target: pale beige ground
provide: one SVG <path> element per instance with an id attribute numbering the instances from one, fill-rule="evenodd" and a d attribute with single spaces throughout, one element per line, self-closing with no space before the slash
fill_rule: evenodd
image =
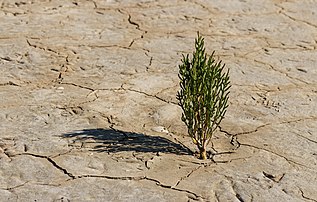
<path id="1" fill-rule="evenodd" d="M 177 0 L 121 0 L 72 0 L 28 0 L 24 1 L 1 0 L 0 7 L 0 201 L 210 201 L 317 201 L 317 0 L 292 1 L 274 0 L 189 0 L 185 1 Z M 178 87 L 178 67 L 182 53 L 192 53 L 197 30 L 205 37 L 206 49 L 211 53 L 214 49 L 230 70 L 232 84 L 230 104 L 227 115 L 213 139 L 214 149 L 209 148 L 215 156 L 206 161 L 200 161 L 191 152 L 196 149 L 186 134 L 186 128 L 180 120 L 181 112 L 175 97 Z"/>

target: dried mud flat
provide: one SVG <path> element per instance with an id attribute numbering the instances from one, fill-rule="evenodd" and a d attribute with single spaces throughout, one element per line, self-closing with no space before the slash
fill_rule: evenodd
<path id="1" fill-rule="evenodd" d="M 69 1 L 31 0 L 23 1 L 5 0 L 0 2 L 0 186 L 0 201 L 317 201 L 317 38 L 317 1 L 299 1 L 265 0 L 253 1 L 231 0 L 145 1 L 99 1 L 79 0 Z M 232 86 L 230 104 L 227 115 L 213 139 L 212 159 L 204 161 L 198 160 L 192 153 L 196 149 L 186 134 L 186 129 L 180 119 L 181 111 L 177 105 L 175 95 L 178 89 L 178 66 L 182 53 L 192 53 L 197 30 L 204 36 L 207 52 L 214 50 L 230 69 Z"/>

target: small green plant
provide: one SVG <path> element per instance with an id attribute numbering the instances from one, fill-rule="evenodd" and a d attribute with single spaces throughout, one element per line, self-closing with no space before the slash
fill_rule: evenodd
<path id="1" fill-rule="evenodd" d="M 230 87 L 231 87 L 229 79 L 229 69 L 225 73 L 224 70 L 225 64 L 222 64 L 222 61 L 215 61 L 214 56 L 214 52 L 209 56 L 205 53 L 204 40 L 198 33 L 198 37 L 195 40 L 195 50 L 190 60 L 189 54 L 183 56 L 181 65 L 179 65 L 179 69 L 180 89 L 177 94 L 178 104 L 183 109 L 182 120 L 187 126 L 189 135 L 192 139 L 194 144 L 198 147 L 201 159 L 207 159 L 206 148 L 210 141 L 214 132 L 217 129 L 225 114 L 228 106 L 229 92 Z"/>

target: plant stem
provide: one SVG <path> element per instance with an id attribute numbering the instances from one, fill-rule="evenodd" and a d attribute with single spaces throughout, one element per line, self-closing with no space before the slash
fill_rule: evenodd
<path id="1" fill-rule="evenodd" d="M 201 149 L 200 147 L 200 159 L 205 160 L 207 159 L 206 147 L 205 149 L 204 145 Z"/>

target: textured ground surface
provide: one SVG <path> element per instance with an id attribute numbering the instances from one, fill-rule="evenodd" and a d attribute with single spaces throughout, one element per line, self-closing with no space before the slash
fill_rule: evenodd
<path id="1" fill-rule="evenodd" d="M 0 201 L 239 201 L 317 201 L 317 6 L 317 1 L 311 0 L 294 1 L 278 0 L 228 0 L 183 0 L 100 1 L 76 0 L 71 1 L 29 0 L 25 1 L 1 0 L 0 5 Z M 216 50 L 216 54 L 229 66 L 232 85 L 230 105 L 226 118 L 213 139 L 213 158 L 205 161 L 197 160 L 186 147 L 195 152 L 196 148 L 185 135 L 186 129 L 180 120 L 181 110 L 177 105 L 175 95 L 178 89 L 178 66 L 182 53 L 192 53 L 197 30 L 204 36 L 207 51 Z"/>

